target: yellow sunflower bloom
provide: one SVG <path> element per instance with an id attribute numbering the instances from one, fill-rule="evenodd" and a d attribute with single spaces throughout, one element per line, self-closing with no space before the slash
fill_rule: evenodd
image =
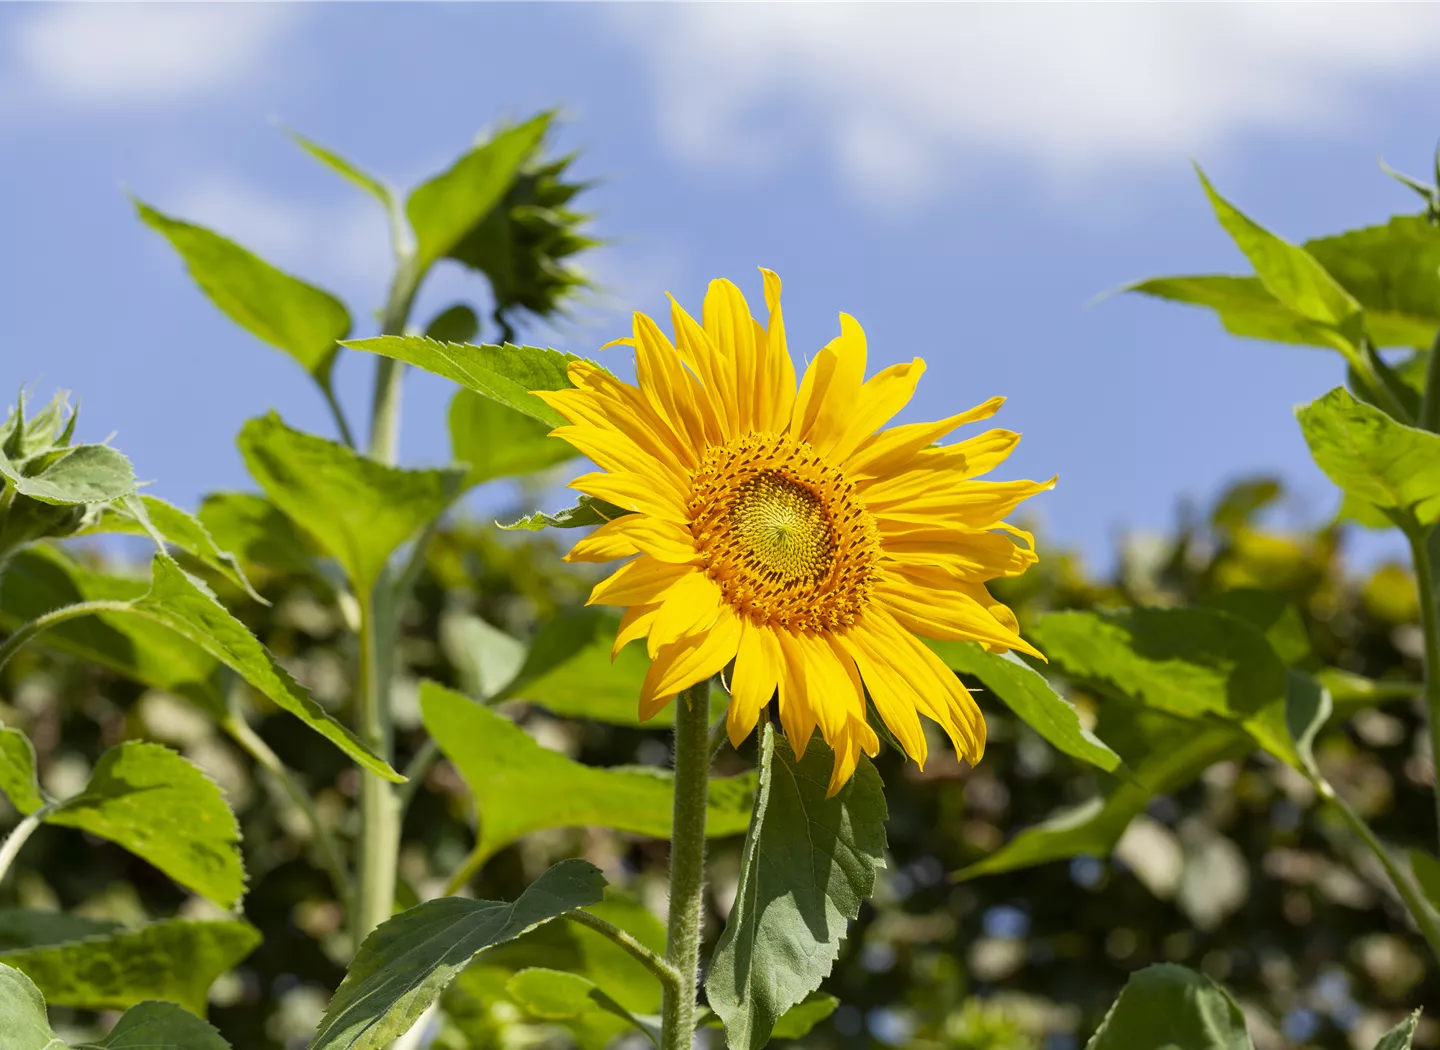
<path id="1" fill-rule="evenodd" d="M 866 689 L 890 732 L 922 767 L 928 752 L 919 714 L 939 723 L 960 755 L 973 763 L 982 758 L 986 733 L 983 717 L 963 684 L 919 638 L 977 641 L 990 649 L 1039 653 L 1019 636 L 1014 614 L 987 593 L 985 581 L 1019 574 L 1036 561 L 1031 536 L 1001 520 L 1019 504 L 1055 481 L 976 482 L 1009 455 L 1020 435 L 998 428 L 949 446 L 935 444 L 953 430 L 995 414 L 1002 397 L 937 422 L 882 428 L 910 399 L 925 366 L 920 359 L 886 368 L 866 381 L 866 337 L 856 320 L 841 314 L 841 334 L 815 356 L 798 387 L 786 345 L 777 275 L 762 270 L 769 317 L 764 327 L 754 320 L 739 288 L 725 280 L 711 282 L 699 324 L 672 299 L 674 343 L 646 315 L 635 313 L 632 338 L 614 341 L 634 348 L 638 387 L 582 361 L 569 366 L 574 389 L 538 394 L 572 424 L 553 431 L 604 470 L 577 478 L 570 487 L 633 512 L 601 526 L 571 549 L 570 561 L 630 560 L 593 589 L 589 603 L 626 607 L 614 648 L 645 637 L 652 662 L 640 696 L 640 718 L 649 720 L 682 691 L 734 663 L 727 720 L 730 739 L 739 746 L 777 693 L 781 725 L 798 755 L 818 727 L 836 755 L 830 794 L 850 780 L 862 751 L 874 757 L 880 741 L 867 721 Z"/>

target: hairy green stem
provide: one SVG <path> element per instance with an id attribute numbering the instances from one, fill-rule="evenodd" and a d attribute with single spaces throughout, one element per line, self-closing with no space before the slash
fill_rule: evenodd
<path id="1" fill-rule="evenodd" d="M 0 646 L 0 668 L 4 667 L 16 652 L 36 636 L 48 629 L 69 620 L 106 612 L 124 612 L 130 609 L 130 603 L 125 601 L 88 601 L 60 607 L 42 615 L 20 626 Z"/>
<path id="2" fill-rule="evenodd" d="M 582 909 L 564 913 L 565 918 L 587 927 L 606 937 L 629 954 L 649 970 L 660 982 L 667 995 L 672 995 L 681 991 L 681 975 L 673 966 L 639 941 L 628 932 Z"/>
<path id="3" fill-rule="evenodd" d="M 703 908 L 705 834 L 710 758 L 708 708 L 709 680 L 683 692 L 676 700 L 674 802 L 670 862 L 666 960 L 679 976 L 677 985 L 664 991 L 662 1010 L 662 1050 L 691 1050 L 694 1038 L 700 947 L 703 930 Z"/>
<path id="4" fill-rule="evenodd" d="M 1425 665 L 1424 670 L 1424 692 L 1432 751 L 1432 767 L 1440 769 L 1440 608 L 1437 608 L 1434 570 L 1429 549 L 1429 530 L 1420 527 L 1412 521 L 1403 530 L 1410 544 L 1417 585 L 1424 642 Z M 1436 775 L 1434 787 L 1437 817 L 1437 831 L 1440 831 L 1440 775 Z"/>
<path id="5" fill-rule="evenodd" d="M 0 847 L 0 883 L 3 881 L 20 850 L 31 835 L 43 822 L 46 816 L 56 807 L 57 803 L 50 802 L 24 818 L 11 832 Z"/>
<path id="6" fill-rule="evenodd" d="M 362 771 L 360 789 L 361 828 L 358 873 L 358 902 L 353 914 L 352 929 L 357 950 L 367 934 L 393 914 L 400 835 L 400 799 L 393 785 L 372 773 Z M 393 755 L 393 730 L 389 700 L 389 686 L 393 645 L 388 610 L 377 608 L 373 594 L 361 600 L 359 643 L 359 737 L 388 763 Z M 383 593 L 384 579 L 375 588 L 376 595 Z"/>
<path id="7" fill-rule="evenodd" d="M 309 793 L 269 746 L 238 712 L 233 710 L 220 724 L 230 737 L 274 778 L 309 824 L 336 893 L 347 917 L 352 914 L 354 905 L 353 886 L 335 837 L 322 821 Z"/>
<path id="8" fill-rule="evenodd" d="M 395 462 L 398 448 L 400 401 L 403 376 L 403 363 L 382 355 L 377 360 L 372 400 L 371 428 L 368 453 L 372 458 L 387 464 Z M 383 315 L 381 329 L 383 335 L 403 335 L 423 273 L 418 269 L 414 256 L 400 256 Z"/>

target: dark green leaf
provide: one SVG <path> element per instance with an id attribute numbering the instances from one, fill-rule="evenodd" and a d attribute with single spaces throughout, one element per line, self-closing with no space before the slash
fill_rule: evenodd
<path id="1" fill-rule="evenodd" d="M 366 173 L 336 153 L 293 131 L 287 130 L 289 137 L 309 155 L 340 176 L 376 198 L 388 212 L 393 206 L 393 197 L 388 187 L 378 179 Z"/>
<path id="2" fill-rule="evenodd" d="M 51 1005 L 95 1010 L 124 1009 L 151 998 L 175 1002 L 198 1015 L 204 1016 L 209 986 L 252 952 L 262 939 L 258 930 L 242 921 L 197 922 L 174 920 L 154 924 L 133 932 L 123 932 L 60 945 L 0 953 L 0 961 L 22 970 L 35 982 Z"/>
<path id="3" fill-rule="evenodd" d="M 237 441 L 249 469 L 271 500 L 342 564 L 358 594 L 368 594 L 394 551 L 444 512 L 460 490 L 464 474 L 461 470 L 408 470 L 381 464 L 338 443 L 290 429 L 274 414 L 247 421 Z"/>
<path id="4" fill-rule="evenodd" d="M 1292 668 L 1287 671 L 1287 696 L 1286 719 L 1302 768 L 1317 778 L 1319 773 L 1313 750 L 1315 738 L 1331 717 L 1333 707 L 1329 693 L 1313 677 Z"/>
<path id="5" fill-rule="evenodd" d="M 1360 402 L 1343 388 L 1338 388 L 1297 410 L 1297 416 L 1313 458 L 1330 479 L 1349 496 L 1383 510 L 1413 515 L 1423 527 L 1440 520 L 1440 435 L 1402 424 L 1373 406 Z"/>
<path id="6" fill-rule="evenodd" d="M 1045 678 L 1012 653 L 1001 655 L 991 653 L 972 643 L 946 642 L 928 642 L 952 670 L 977 678 L 1018 716 L 1061 752 L 1108 771 L 1113 771 L 1122 765 L 1120 757 L 1081 723 L 1073 706 L 1053 690 Z"/>
<path id="7" fill-rule="evenodd" d="M 551 349 L 506 344 L 502 346 L 443 343 L 419 336 L 382 336 L 345 342 L 346 347 L 396 359 L 441 376 L 551 427 L 566 426 L 565 418 L 530 391 L 562 390 L 572 386 L 568 374 L 569 363 L 583 359 Z"/>
<path id="8" fill-rule="evenodd" d="M 538 148 L 548 128 L 551 115 L 543 114 L 523 124 L 506 129 L 463 155 L 450 169 L 417 187 L 407 200 L 406 211 L 416 238 L 416 263 L 422 272 L 436 260 L 446 255 L 502 198 L 522 165 Z"/>
<path id="9" fill-rule="evenodd" d="M 351 319 L 345 305 L 329 293 L 277 269 L 239 245 L 207 229 L 168 217 L 137 200 L 135 204 L 142 220 L 165 236 L 185 261 L 188 271 L 215 305 L 230 318 L 262 340 L 288 353 L 322 385 L 327 387 L 338 343 L 350 333 Z"/>
<path id="10" fill-rule="evenodd" d="M 67 912 L 27 908 L 0 908 L 0 951 L 53 945 L 99 936 L 109 936 L 123 927 L 117 922 L 87 918 Z"/>
<path id="11" fill-rule="evenodd" d="M 23 972 L 0 963 L 0 1030 L 6 1037 L 6 1050 L 64 1050 L 64 1046 L 55 1035 L 48 1022 L 45 1002 L 38 988 Z"/>
<path id="12" fill-rule="evenodd" d="M 42 454 L 31 459 L 18 462 L 0 452 L 0 475 L 21 495 L 48 504 L 65 506 L 102 503 L 120 498 L 134 491 L 136 481 L 130 461 L 121 453 L 105 445 L 89 444 Z"/>
<path id="13" fill-rule="evenodd" d="M 601 901 L 605 881 L 598 869 L 582 860 L 565 860 L 546 871 L 513 903 L 446 898 L 429 901 L 385 921 L 365 940 L 322 1019 L 310 1050 L 379 1050 L 410 1029 L 451 980 L 481 951 L 508 941 L 564 913 Z"/>
<path id="14" fill-rule="evenodd" d="M 472 307 L 458 302 L 434 317 L 424 330 L 424 336 L 428 339 L 443 343 L 472 343 L 479 331 L 479 320 Z"/>
<path id="15" fill-rule="evenodd" d="M 501 848 L 538 829 L 566 827 L 607 827 L 663 839 L 670 836 L 673 805 L 673 778 L 669 772 L 647 767 L 601 769 L 587 766 L 541 746 L 511 721 L 461 695 L 428 681 L 421 684 L 421 707 L 426 729 L 467 782 L 482 816 L 476 846 L 463 871 L 468 877 Z M 753 775 L 714 779 L 710 783 L 706 834 L 713 837 L 737 834 L 748 824 L 755 783 Z"/>
<path id="16" fill-rule="evenodd" d="M 210 1024 L 174 1003 L 149 1001 L 138 1004 L 125 1012 L 108 1035 L 94 1043 L 79 1047 L 75 1050 L 231 1050 L 230 1045 Z"/>
<path id="17" fill-rule="evenodd" d="M 1416 1009 L 1392 1029 L 1384 1035 L 1376 1045 L 1374 1050 L 1412 1050 L 1415 1033 L 1422 1010 Z"/>
<path id="18" fill-rule="evenodd" d="M 1209 978 L 1179 966 L 1166 964 L 1151 966 L 1132 975 L 1097 1031 L 1085 1047 L 1089 1050 L 1253 1050 L 1242 1011 L 1223 989 Z"/>
<path id="19" fill-rule="evenodd" d="M 1281 594 L 1256 588 L 1237 588 L 1204 598 L 1202 604 L 1244 621 L 1263 633 L 1277 656 L 1288 666 L 1299 664 L 1311 655 L 1311 647 L 1304 623 L 1297 608 Z"/>
<path id="20" fill-rule="evenodd" d="M 47 823 L 77 828 L 118 844 L 163 871 L 181 885 L 230 909 L 244 893 L 245 875 L 239 848 L 240 828 L 219 787 L 197 767 L 177 753 L 159 744 L 130 740 L 103 753 L 83 793 L 66 800 L 46 817 Z"/>
<path id="21" fill-rule="evenodd" d="M 564 509 L 553 514 L 538 511 L 513 523 L 499 525 L 502 530 L 540 531 L 548 527 L 559 528 L 586 528 L 600 525 L 631 512 L 606 501 L 582 494 L 574 507 Z"/>
<path id="22" fill-rule="evenodd" d="M 470 466 L 466 486 L 477 485 L 496 478 L 526 474 L 544 469 L 572 458 L 576 455 L 574 448 L 561 439 L 549 437 L 550 426 L 469 390 L 456 390 L 450 407 L 449 420 L 453 459 Z"/>
<path id="23" fill-rule="evenodd" d="M 45 803 L 37 778 L 35 753 L 31 742 L 23 732 L 12 728 L 0 728 L 0 790 L 20 813 L 28 816 L 41 808 Z"/>
<path id="24" fill-rule="evenodd" d="M 733 909 L 710 964 L 705 984 L 709 1004 L 724 1022 L 728 1047 L 750 1050 L 764 1046 L 780 1018 L 817 989 L 832 967 L 849 922 L 857 917 L 861 903 L 873 891 L 876 872 L 884 864 L 886 810 L 882 784 L 872 765 L 863 757 L 855 775 L 834 798 L 825 798 L 834 755 L 817 739 L 811 741 L 803 759 L 798 759 L 768 723 L 764 730 L 759 761 L 761 780 L 743 850 L 740 881 Z"/>

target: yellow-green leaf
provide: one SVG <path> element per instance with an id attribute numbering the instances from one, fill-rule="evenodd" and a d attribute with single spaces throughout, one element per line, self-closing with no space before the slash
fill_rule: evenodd
<path id="1" fill-rule="evenodd" d="M 456 390 L 449 412 L 449 425 L 454 461 L 469 465 L 466 486 L 474 486 L 493 479 L 526 474 L 545 469 L 573 458 L 577 454 L 571 445 L 560 439 L 549 437 L 551 426 L 470 390 Z"/>

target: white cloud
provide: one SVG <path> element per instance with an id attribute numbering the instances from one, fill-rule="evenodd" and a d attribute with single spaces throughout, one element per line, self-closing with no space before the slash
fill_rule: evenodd
<path id="1" fill-rule="evenodd" d="M 41 5 L 13 31 L 8 42 L 14 63 L 25 75 L 26 92 L 78 104 L 115 105 L 170 103 L 225 89 L 257 69 L 296 15 L 289 5 L 261 3 L 167 4 L 92 3 Z"/>
<path id="2" fill-rule="evenodd" d="M 673 150 L 697 164 L 747 169 L 771 165 L 783 157 L 789 140 L 830 149 L 843 175 L 857 188 L 883 201 L 936 189 L 964 169 L 976 152 L 1035 163 L 1050 177 L 1084 175 L 1126 164 L 1165 162 L 1214 149 L 1236 134 L 1274 129 L 1339 127 L 1363 115 L 1363 89 L 1428 69 L 1440 42 L 1440 9 L 1430 5 L 1156 4 L 1146 5 L 962 4 L 691 4 L 617 9 L 616 22 L 653 66 L 660 130 Z"/>

